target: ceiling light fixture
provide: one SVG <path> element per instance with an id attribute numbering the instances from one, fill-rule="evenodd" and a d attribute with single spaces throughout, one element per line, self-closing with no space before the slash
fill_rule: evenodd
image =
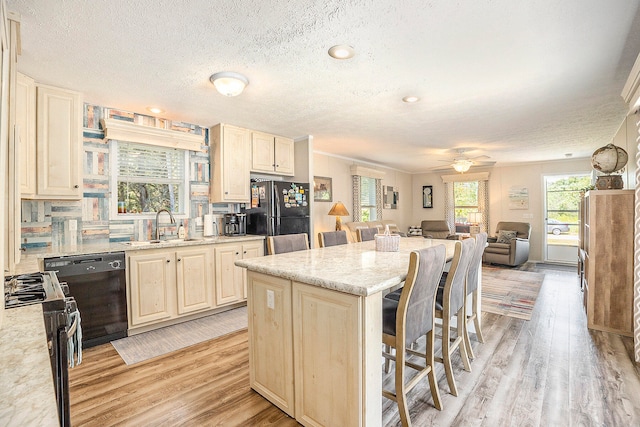
<path id="1" fill-rule="evenodd" d="M 165 113 L 164 112 L 164 110 L 160 108 L 156 107 L 147 107 L 146 109 L 152 113 L 157 114 Z"/>
<path id="2" fill-rule="evenodd" d="M 328 50 L 328 54 L 332 57 L 339 60 L 348 59 L 352 58 L 355 54 L 353 47 L 346 45 L 335 45 Z"/>
<path id="3" fill-rule="evenodd" d="M 249 83 L 248 79 L 242 74 L 234 72 L 219 72 L 214 74 L 209 78 L 220 94 L 230 97 L 240 95 Z"/>
<path id="4" fill-rule="evenodd" d="M 419 97 L 415 96 L 406 96 L 402 98 L 402 101 L 406 103 L 414 103 L 419 101 L 420 99 Z"/>
<path id="5" fill-rule="evenodd" d="M 455 160 L 453 164 L 451 165 L 457 172 L 462 173 L 467 172 L 473 164 L 474 163 L 470 160 L 466 159 L 458 159 L 460 160 Z"/>

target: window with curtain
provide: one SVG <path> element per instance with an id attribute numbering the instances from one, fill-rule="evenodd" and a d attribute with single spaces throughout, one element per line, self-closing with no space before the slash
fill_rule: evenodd
<path id="1" fill-rule="evenodd" d="M 364 177 L 361 177 L 360 194 L 360 201 L 362 221 L 372 221 L 377 219 L 376 186 L 376 178 Z"/>
<path id="2" fill-rule="evenodd" d="M 478 181 L 468 181 L 464 182 L 453 182 L 455 220 L 456 232 L 469 232 L 470 213 L 479 211 L 478 196 Z"/>
<path id="3" fill-rule="evenodd" d="M 118 214 L 136 214 L 153 213 L 164 208 L 176 214 L 187 214 L 188 205 L 186 195 L 188 187 L 186 168 L 188 150 L 159 147 L 151 145 L 114 141 L 113 146 L 117 163 L 114 168 L 117 190 Z"/>
<path id="4" fill-rule="evenodd" d="M 384 176 L 384 172 L 358 165 L 352 165 L 350 169 L 352 174 L 353 206 L 352 216 L 354 222 L 380 220 L 382 219 L 383 198 L 382 187 L 382 179 Z"/>
<path id="5" fill-rule="evenodd" d="M 489 172 L 479 172 L 460 175 L 443 175 L 442 178 L 445 188 L 445 218 L 451 229 L 455 229 L 458 232 L 469 232 L 469 214 L 473 212 L 477 212 L 481 214 L 481 220 L 478 224 L 482 232 L 487 232 L 489 221 L 489 213 L 488 209 L 489 203 L 488 184 Z"/>

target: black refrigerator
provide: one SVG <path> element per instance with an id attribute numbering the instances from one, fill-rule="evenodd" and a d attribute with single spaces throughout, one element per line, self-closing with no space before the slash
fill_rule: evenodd
<path id="1" fill-rule="evenodd" d="M 309 183 L 305 183 L 282 181 L 260 181 L 251 183 L 251 203 L 246 210 L 247 234 L 271 236 L 291 234 L 306 233 L 311 244 L 310 226 L 309 191 Z"/>

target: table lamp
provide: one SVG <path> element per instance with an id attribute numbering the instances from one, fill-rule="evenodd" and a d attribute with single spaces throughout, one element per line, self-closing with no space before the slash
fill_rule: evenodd
<path id="1" fill-rule="evenodd" d="M 480 212 L 471 212 L 469 215 L 469 223 L 471 224 L 469 228 L 469 231 L 472 236 L 477 234 L 480 233 L 480 227 L 479 225 L 482 221 L 482 213 Z"/>
<path id="2" fill-rule="evenodd" d="M 341 216 L 348 216 L 349 214 L 348 210 L 346 208 L 343 203 L 339 201 L 333 205 L 328 214 L 328 215 L 332 216 L 336 216 L 336 228 L 334 228 L 338 231 L 342 229 L 341 222 Z"/>

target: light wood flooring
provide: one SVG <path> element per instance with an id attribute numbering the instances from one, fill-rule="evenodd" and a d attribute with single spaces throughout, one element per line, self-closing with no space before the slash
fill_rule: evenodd
<path id="1" fill-rule="evenodd" d="M 454 359 L 454 369 L 459 391 L 459 397 L 450 396 L 442 365 L 435 367 L 445 410 L 439 412 L 432 405 L 426 379 L 410 393 L 409 402 L 413 426 L 640 426 L 640 370 L 633 362 L 633 343 L 631 338 L 588 330 L 581 303 L 582 298 L 574 268 L 547 268 L 540 264 L 535 270 L 545 273 L 545 279 L 530 322 L 483 312 L 485 343 L 472 342 L 476 358 L 472 363 L 472 372 L 464 372 L 458 358 Z M 247 332 L 244 330 L 128 367 L 110 344 L 85 350 L 82 365 L 70 370 L 71 420 L 74 426 L 289 426 L 298 424 L 249 388 Z M 400 426 L 396 403 L 381 397 L 383 404 L 383 425 Z M 384 376 L 386 386 L 393 374 Z"/>

